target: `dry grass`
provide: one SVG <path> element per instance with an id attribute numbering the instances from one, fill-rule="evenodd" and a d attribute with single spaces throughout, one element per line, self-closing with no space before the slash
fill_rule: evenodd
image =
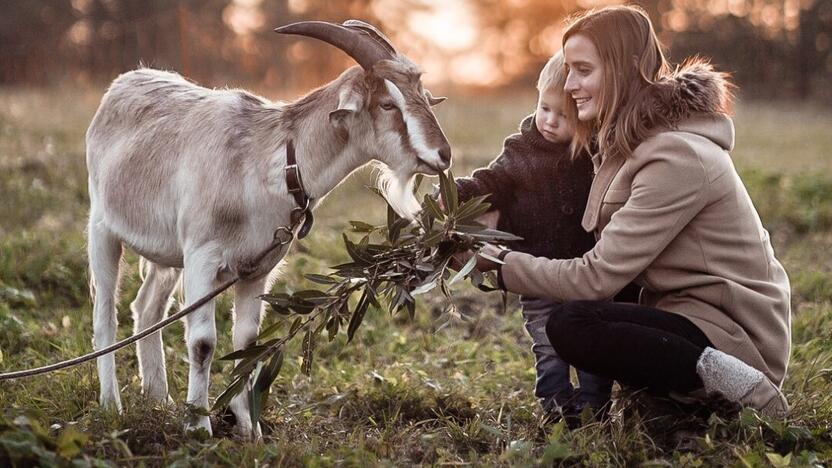
<path id="1" fill-rule="evenodd" d="M 156 407 L 141 399 L 134 352 L 126 350 L 117 355 L 126 411 L 119 417 L 97 407 L 97 380 L 93 365 L 30 380 L 2 384 L 0 391 L 0 464 L 53 465 L 254 465 L 292 466 L 448 464 L 525 465 L 579 464 L 594 466 L 671 465 L 675 466 L 792 464 L 806 466 L 832 459 L 832 327 L 832 180 L 829 176 L 832 113 L 793 104 L 745 103 L 738 109 L 736 159 L 791 277 L 794 291 L 794 350 L 786 391 L 795 408 L 787 423 L 761 420 L 752 413 L 693 412 L 639 395 L 621 395 L 609 423 L 590 423 L 575 432 L 558 425 L 540 427 L 540 413 L 532 393 L 534 368 L 515 301 L 504 312 L 499 298 L 461 287 L 455 299 L 468 319 L 436 332 L 442 304 L 430 296 L 420 303 L 415 322 L 371 309 L 356 340 L 348 345 L 341 340 L 320 347 L 311 377 L 301 375 L 299 359 L 289 358 L 275 385 L 272 404 L 265 414 L 265 436 L 263 444 L 242 443 L 226 437 L 231 422 L 215 415 L 216 438 L 182 433 L 183 406 Z M 90 349 L 91 323 L 83 232 L 87 207 L 83 136 L 99 95 L 68 90 L 0 90 L 0 370 L 27 368 L 82 354 Z M 462 175 L 490 160 L 534 103 L 534 95 L 450 100 L 440 108 L 440 118 L 455 149 L 455 173 Z M 365 170 L 340 186 L 318 211 L 316 230 L 290 255 L 277 288 L 304 288 L 303 273 L 318 272 L 347 258 L 338 239 L 350 219 L 381 221 L 384 207 L 361 187 L 373 180 Z M 181 323 L 165 331 L 171 394 L 178 403 L 184 400 L 187 373 Z M 119 311 L 120 337 L 130 333 L 129 302 L 138 286 L 134 257 L 129 256 Z M 229 351 L 230 301 L 224 296 L 218 306 L 219 354 Z M 214 362 L 212 395 L 225 386 L 230 363 Z"/>

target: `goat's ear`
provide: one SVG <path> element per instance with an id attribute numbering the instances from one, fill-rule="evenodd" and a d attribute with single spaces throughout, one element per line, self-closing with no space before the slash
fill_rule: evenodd
<path id="1" fill-rule="evenodd" d="M 435 106 L 441 103 L 447 99 L 446 97 L 435 97 L 427 90 L 425 90 L 424 92 L 427 100 L 430 106 Z"/>
<path id="2" fill-rule="evenodd" d="M 331 124 L 338 126 L 342 126 L 346 120 L 348 118 L 358 112 L 363 107 L 363 97 L 359 94 L 353 91 L 345 91 L 340 94 L 339 98 L 338 107 L 334 110 L 330 112 L 329 117 Z"/>

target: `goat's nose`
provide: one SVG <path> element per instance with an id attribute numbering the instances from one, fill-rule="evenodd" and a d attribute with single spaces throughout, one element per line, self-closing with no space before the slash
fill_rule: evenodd
<path id="1" fill-rule="evenodd" d="M 442 162 L 443 162 L 446 167 L 449 167 L 451 162 L 451 150 L 449 146 L 446 146 L 438 150 L 438 154 Z"/>

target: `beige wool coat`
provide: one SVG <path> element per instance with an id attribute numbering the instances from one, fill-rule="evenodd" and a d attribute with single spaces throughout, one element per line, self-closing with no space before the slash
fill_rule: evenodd
<path id="1" fill-rule="evenodd" d="M 501 270 L 502 281 L 509 291 L 562 301 L 577 300 L 607 300 L 631 281 L 643 287 L 640 303 L 686 317 L 703 331 L 715 347 L 760 370 L 779 386 L 785 377 L 790 351 L 790 285 L 785 271 L 776 258 L 770 240 L 728 153 L 734 145 L 734 126 L 729 116 L 711 111 L 726 91 L 720 75 L 701 65 L 679 71 L 672 79 L 685 94 L 673 96 L 673 102 L 659 102 L 660 107 L 679 114 L 672 128 L 659 129 L 625 158 L 594 158 L 597 170 L 583 220 L 584 229 L 595 232 L 599 243 L 582 257 L 568 260 L 550 260 L 516 252 L 509 253 Z M 686 101 L 692 87 L 696 93 L 693 102 Z"/>

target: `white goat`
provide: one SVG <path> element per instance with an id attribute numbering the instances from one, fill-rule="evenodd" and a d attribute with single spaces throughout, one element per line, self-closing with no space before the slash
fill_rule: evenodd
<path id="1" fill-rule="evenodd" d="M 395 50 L 386 38 L 371 25 L 351 20 L 342 25 L 308 21 L 279 28 L 277 32 L 315 37 L 342 49 L 359 63 L 328 84 L 293 103 L 272 103 L 241 90 L 212 90 L 196 86 L 176 74 L 142 68 L 117 77 L 105 95 L 86 135 L 91 206 L 88 230 L 94 305 L 94 348 L 99 349 L 114 343 L 117 324 L 115 304 L 122 247 L 127 246 L 146 260 L 145 279 L 131 307 L 137 333 L 166 316 L 171 294 L 183 268 L 185 303 L 192 304 L 270 245 L 275 228 L 290 225 L 290 212 L 296 205 L 284 177 L 287 143 L 293 140 L 307 194 L 317 202 L 354 170 L 373 159 L 383 162 L 389 177 L 385 188 L 392 205 L 403 215 L 412 217 L 419 206 L 411 191 L 413 175 L 418 172 L 436 174 L 450 165 L 450 146 L 429 106 L 440 102 L 423 89 L 418 68 Z M 210 368 L 216 341 L 213 301 L 186 317 L 186 341 L 190 365 L 187 403 L 207 409 Z M 258 334 L 263 303 L 256 297 L 270 287 L 270 273 L 288 249 L 288 245 L 267 255 L 256 274 L 235 284 L 233 346 L 236 351 L 250 345 Z M 169 400 L 163 348 L 160 332 L 138 341 L 137 350 L 143 394 L 160 401 Z M 113 354 L 98 358 L 101 405 L 122 409 Z M 247 395 L 244 391 L 230 403 L 240 435 L 259 434 L 249 417 Z M 207 416 L 194 416 L 187 426 L 212 430 Z"/>

